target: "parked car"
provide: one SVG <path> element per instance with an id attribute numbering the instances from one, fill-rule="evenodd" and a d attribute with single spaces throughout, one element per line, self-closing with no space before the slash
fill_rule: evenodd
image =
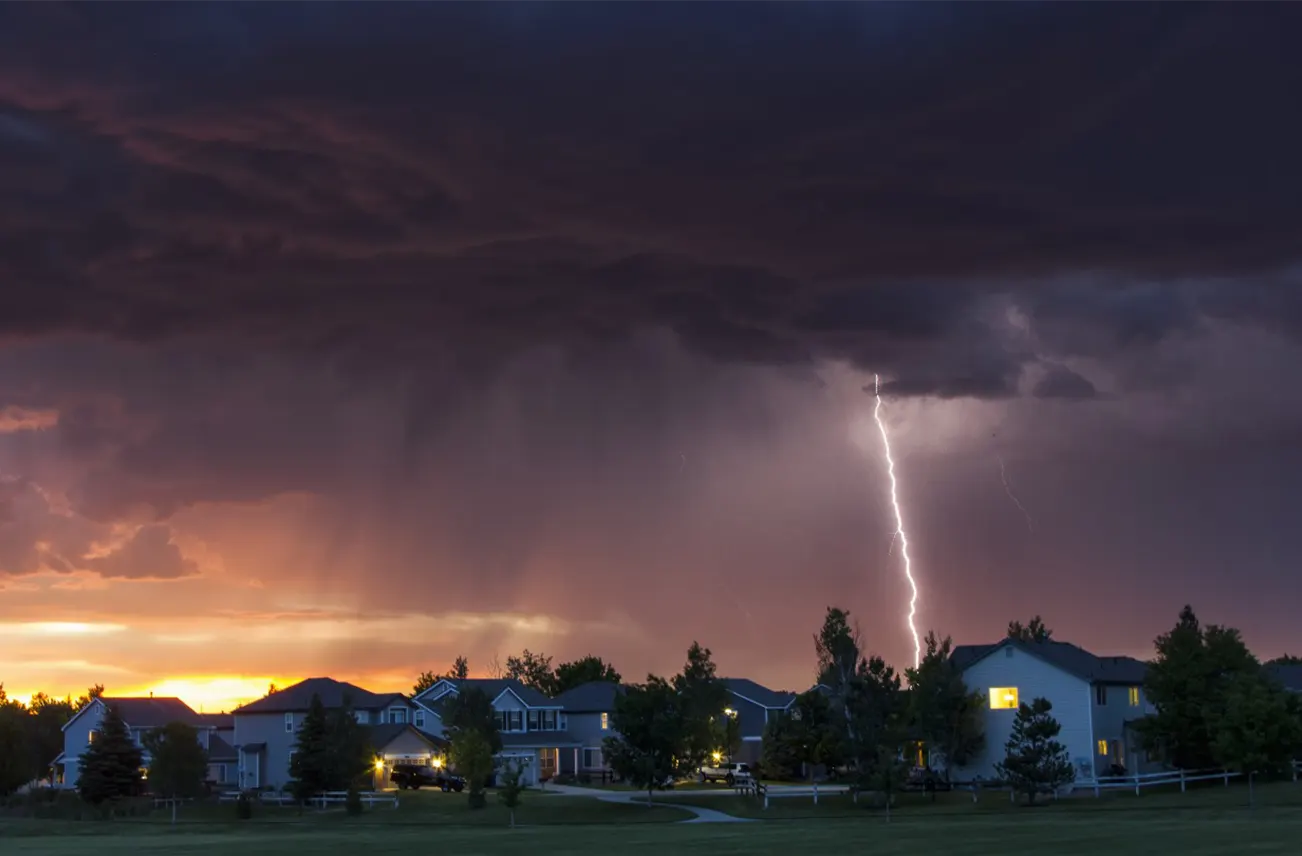
<path id="1" fill-rule="evenodd" d="M 462 777 L 448 773 L 443 770 L 415 764 L 399 764 L 394 766 L 390 776 L 390 781 L 401 790 L 411 789 L 416 791 L 422 787 L 436 787 L 445 792 L 453 791 L 460 792 L 465 788 L 465 782 Z"/>
<path id="2" fill-rule="evenodd" d="M 699 779 L 701 783 L 722 781 L 731 786 L 740 780 L 749 780 L 752 776 L 752 771 L 749 764 L 741 762 L 728 762 L 721 764 L 702 766 L 699 771 Z"/>

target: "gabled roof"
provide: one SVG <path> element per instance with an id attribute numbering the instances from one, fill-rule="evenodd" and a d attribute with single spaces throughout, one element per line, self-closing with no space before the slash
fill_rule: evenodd
<path id="1" fill-rule="evenodd" d="M 1012 645 L 1090 683 L 1107 683 L 1137 685 L 1144 683 L 1147 667 L 1145 662 L 1126 656 L 1097 656 L 1073 644 L 1052 640 L 1045 642 L 1024 642 L 1020 640 L 1004 639 L 997 643 L 985 645 L 963 645 L 955 647 L 951 660 L 961 671 L 965 671 L 976 663 L 998 650 Z"/>
<path id="2" fill-rule="evenodd" d="M 423 696 L 443 684 L 450 685 L 456 692 L 462 689 L 477 688 L 486 694 L 490 701 L 495 701 L 505 692 L 510 692 L 529 708 L 556 708 L 560 705 L 539 691 L 525 685 L 514 679 L 466 679 L 462 680 L 442 679 L 420 695 Z"/>
<path id="3" fill-rule="evenodd" d="M 1270 675 L 1287 689 L 1294 692 L 1302 692 L 1302 665 L 1291 665 L 1276 664 L 1267 667 L 1267 671 Z"/>
<path id="4" fill-rule="evenodd" d="M 371 748 L 380 753 L 398 738 L 409 731 L 415 734 L 432 749 L 440 749 L 448 746 L 448 741 L 437 738 L 432 735 L 422 731 L 409 723 L 388 723 L 365 726 Z"/>
<path id="5" fill-rule="evenodd" d="M 236 750 L 222 738 L 214 734 L 209 737 L 208 756 L 209 762 L 218 762 L 237 761 L 238 759 Z"/>
<path id="6" fill-rule="evenodd" d="M 318 695 L 326 709 L 343 707 L 345 695 L 349 697 L 352 707 L 358 710 L 374 710 L 386 708 L 397 702 L 406 704 L 406 696 L 401 693 L 376 694 L 357 686 L 325 677 L 307 679 L 236 709 L 235 714 L 256 714 L 306 711 L 310 706 L 312 695 Z"/>
<path id="7" fill-rule="evenodd" d="M 224 729 L 233 729 L 234 725 L 234 718 L 232 713 L 200 713 L 195 716 L 197 716 L 201 724 L 211 728 Z"/>
<path id="8" fill-rule="evenodd" d="M 738 678 L 723 678 L 722 680 L 731 693 L 762 708 L 773 710 L 786 710 L 796 698 L 795 694 L 770 690 L 750 679 Z"/>
<path id="9" fill-rule="evenodd" d="M 156 728 L 178 721 L 197 727 L 202 727 L 201 716 L 177 697 L 107 697 L 93 700 L 76 713 L 62 728 L 66 731 L 71 722 L 88 710 L 100 707 L 115 706 L 129 728 L 142 729 Z"/>
<path id="10" fill-rule="evenodd" d="M 616 698 L 624 692 L 624 688 L 619 684 L 606 681 L 594 681 L 579 685 L 555 697 L 552 701 L 568 713 L 592 713 L 613 711 Z"/>

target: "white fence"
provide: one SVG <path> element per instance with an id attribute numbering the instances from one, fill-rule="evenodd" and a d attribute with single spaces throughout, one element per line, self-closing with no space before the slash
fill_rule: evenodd
<path id="1" fill-rule="evenodd" d="M 753 795 L 763 800 L 764 809 L 768 809 L 770 798 L 799 797 L 812 798 L 814 805 L 818 804 L 820 795 L 841 795 L 848 791 L 847 785 L 822 785 L 815 783 L 808 785 L 768 785 L 754 780 L 738 781 L 734 789 L 738 794 Z"/>
<path id="2" fill-rule="evenodd" d="M 1078 783 L 1077 789 L 1093 789 L 1095 796 L 1099 796 L 1103 790 L 1132 789 L 1138 795 L 1144 787 L 1180 784 L 1181 793 L 1185 791 L 1188 783 L 1220 779 L 1227 787 L 1231 778 L 1241 777 L 1241 773 L 1224 770 L 1201 770 L 1195 771 L 1172 770 L 1146 774 L 1136 774 L 1125 776 L 1097 777 L 1093 783 Z"/>
<path id="3" fill-rule="evenodd" d="M 317 795 L 307 800 L 306 804 L 323 809 L 330 805 L 341 805 L 347 802 L 347 791 L 333 791 Z M 399 804 L 398 797 L 393 794 L 377 792 L 361 792 L 358 797 L 365 806 L 388 805 L 397 808 Z M 265 805 L 292 806 L 299 804 L 291 794 L 271 791 L 265 791 L 258 794 L 258 800 Z M 218 798 L 219 802 L 228 803 L 237 801 L 240 796 L 240 791 L 228 791 L 220 794 Z"/>

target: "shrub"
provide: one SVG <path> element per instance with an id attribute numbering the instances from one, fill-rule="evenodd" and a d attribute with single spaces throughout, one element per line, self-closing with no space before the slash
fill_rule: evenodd
<path id="1" fill-rule="evenodd" d="M 574 775 L 563 773 L 554 776 L 551 780 L 553 784 L 560 785 L 569 785 L 574 784 L 575 780 Z"/>
<path id="2" fill-rule="evenodd" d="M 241 792 L 236 801 L 236 810 L 237 818 L 241 820 L 247 820 L 252 818 L 252 803 L 247 793 Z"/>
<path id="3" fill-rule="evenodd" d="M 593 776 L 589 773 L 585 772 L 579 774 L 577 777 L 577 783 L 583 785 L 590 785 L 593 781 Z"/>

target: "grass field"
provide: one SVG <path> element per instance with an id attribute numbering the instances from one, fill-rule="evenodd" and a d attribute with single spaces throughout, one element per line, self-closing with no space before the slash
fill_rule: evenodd
<path id="1" fill-rule="evenodd" d="M 370 856 L 447 849 L 461 856 L 516 856 L 543 850 L 551 856 L 616 851 L 622 856 L 680 854 L 758 854 L 847 850 L 892 856 L 934 852 L 970 856 L 1012 851 L 1052 853 L 1056 856 L 1166 854 L 1297 854 L 1302 840 L 1302 786 L 1288 783 L 1259 788 L 1260 807 L 1246 808 L 1246 787 L 1208 788 L 1186 794 L 1112 795 L 1100 800 L 1082 796 L 1036 809 L 1018 808 L 990 793 L 974 806 L 966 795 L 954 795 L 926 805 L 925 798 L 905 801 L 888 824 L 882 810 L 857 807 L 842 798 L 825 800 L 816 811 L 793 798 L 771 808 L 765 821 L 743 824 L 675 824 L 683 815 L 672 808 L 600 803 L 589 798 L 530 794 L 518 814 L 520 829 L 507 830 L 504 810 L 494 804 L 482 812 L 469 813 L 462 799 L 439 794 L 406 796 L 400 809 L 377 809 L 359 818 L 345 818 L 342 813 L 263 812 L 252 822 L 235 823 L 232 810 L 215 817 L 191 808 L 186 821 L 174 829 L 160 819 L 96 822 L 0 821 L 0 849 L 6 839 L 23 856 L 82 856 L 90 847 L 97 856 L 268 856 L 298 850 L 318 856 L 354 856 L 360 848 Z M 663 798 L 738 811 L 730 796 L 668 795 Z"/>

